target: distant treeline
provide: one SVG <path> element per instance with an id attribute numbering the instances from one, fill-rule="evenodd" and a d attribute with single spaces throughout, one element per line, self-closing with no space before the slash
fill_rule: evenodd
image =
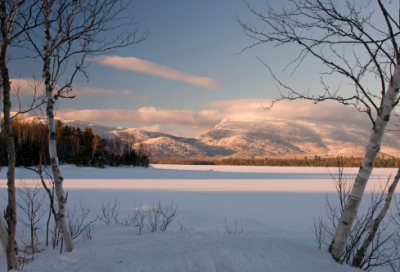
<path id="1" fill-rule="evenodd" d="M 217 161 L 213 160 L 209 160 L 193 159 L 161 159 L 157 161 L 155 158 L 154 162 L 160 164 L 168 164 L 187 165 L 215 165 Z"/>
<path id="2" fill-rule="evenodd" d="M 147 167 L 149 164 L 149 156 L 143 144 L 135 143 L 134 135 L 127 133 L 122 134 L 114 138 L 101 138 L 98 134 L 95 135 L 90 127 L 85 127 L 83 131 L 72 126 L 64 125 L 59 119 L 56 124 L 57 153 L 60 164 L 74 164 L 78 166 L 90 166 L 104 168 L 105 165 L 112 166 L 143 166 Z M 12 130 L 15 142 L 16 156 L 16 166 L 32 166 L 40 164 L 39 163 L 41 153 L 42 164 L 49 165 L 48 136 L 48 130 L 47 125 L 40 121 L 35 119 L 28 120 L 18 119 L 12 120 Z M 0 165 L 4 166 L 8 165 L 8 157 L 5 139 L 4 130 L 0 133 Z"/>
<path id="3" fill-rule="evenodd" d="M 301 159 L 295 158 L 282 159 L 274 158 L 253 158 L 249 159 L 237 158 L 231 158 L 215 160 L 187 159 L 165 159 L 157 161 L 160 164 L 173 164 L 196 165 L 224 165 L 247 166 L 274 166 L 297 167 L 337 167 L 342 164 L 345 167 L 360 167 L 363 158 L 347 157 L 342 156 L 336 157 L 321 158 L 320 156 L 315 156 L 313 157 L 305 157 Z M 380 168 L 398 168 L 400 165 L 400 158 L 390 157 L 378 157 L 376 161 L 375 167 Z"/>

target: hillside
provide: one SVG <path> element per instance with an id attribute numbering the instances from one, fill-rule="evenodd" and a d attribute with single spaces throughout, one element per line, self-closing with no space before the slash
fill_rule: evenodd
<path id="1" fill-rule="evenodd" d="M 369 139 L 370 133 L 368 126 L 359 126 L 352 124 L 338 124 L 333 123 L 327 124 L 319 122 L 292 121 L 281 119 L 260 119 L 254 118 L 232 119 L 225 119 L 213 129 L 205 132 L 196 137 L 204 143 L 215 146 L 222 146 L 235 151 L 234 157 L 250 157 L 254 156 L 271 157 L 293 157 L 312 156 L 316 155 L 323 156 L 334 156 L 338 155 L 351 156 L 363 156 L 365 151 L 365 146 Z M 400 151 L 399 146 L 400 140 L 399 136 L 394 133 L 387 133 L 384 138 L 381 152 L 386 155 L 395 156 L 400 155 Z"/>
<path id="2" fill-rule="evenodd" d="M 329 156 L 341 155 L 346 156 L 364 156 L 365 147 L 370 134 L 368 126 L 347 124 L 295 121 L 282 119 L 252 118 L 233 119 L 229 118 L 223 120 L 212 129 L 204 132 L 193 138 L 179 137 L 157 132 L 148 132 L 140 129 L 102 126 L 74 120 L 65 119 L 61 120 L 66 124 L 83 128 L 88 125 L 93 131 L 103 137 L 113 137 L 123 132 L 133 133 L 138 141 L 143 141 L 151 151 L 153 157 L 162 158 L 191 158 L 198 157 L 207 158 L 238 157 L 246 158 L 251 157 L 282 157 Z M 400 137 L 394 132 L 388 132 L 384 137 L 381 153 L 390 156 L 400 156 Z"/>

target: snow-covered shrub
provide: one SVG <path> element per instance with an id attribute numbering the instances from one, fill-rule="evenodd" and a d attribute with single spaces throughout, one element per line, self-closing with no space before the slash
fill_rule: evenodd
<path id="1" fill-rule="evenodd" d="M 119 219 L 120 202 L 119 202 L 117 197 L 113 203 L 103 200 L 100 208 L 101 213 L 97 218 L 107 225 L 113 225 L 134 226 L 139 228 L 138 235 L 142 234 L 142 230 L 145 225 L 151 233 L 158 231 L 165 231 L 172 221 L 173 222 L 179 213 L 178 208 L 178 204 L 171 200 L 171 204 L 163 206 L 160 200 L 152 205 L 140 205 L 136 209 L 136 201 L 134 200 L 134 208 L 130 210 L 128 216 Z"/>
<path id="2" fill-rule="evenodd" d="M 234 229 L 231 229 L 228 225 L 226 218 L 225 219 L 225 227 L 224 225 L 225 230 L 228 235 L 243 235 L 244 233 L 243 225 L 242 224 L 242 220 L 240 223 L 240 227 L 238 227 L 238 222 L 239 221 L 235 220 L 234 225 Z"/>

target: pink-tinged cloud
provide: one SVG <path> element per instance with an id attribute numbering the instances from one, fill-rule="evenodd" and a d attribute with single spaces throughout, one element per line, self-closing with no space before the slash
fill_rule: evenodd
<path id="1" fill-rule="evenodd" d="M 218 88 L 224 85 L 220 82 L 207 77 L 201 77 L 182 72 L 177 70 L 148 61 L 132 57 L 107 56 L 103 56 L 93 59 L 96 61 L 104 65 L 113 67 L 118 69 L 131 71 L 138 72 L 155 76 L 167 79 L 185 82 L 194 85 L 201 86 L 207 88 Z"/>
<path id="2" fill-rule="evenodd" d="M 140 123 L 163 124 L 190 126 L 194 126 L 194 127 L 202 130 L 207 128 L 212 127 L 224 118 L 223 114 L 219 111 L 215 109 L 208 110 L 204 110 L 197 112 L 189 110 L 181 110 L 163 109 L 151 107 L 143 107 L 137 110 L 108 109 L 102 110 L 83 110 L 67 109 L 59 110 L 57 113 L 59 117 L 73 119 L 83 121 L 120 121 Z"/>
<path id="3" fill-rule="evenodd" d="M 39 80 L 36 80 L 32 78 L 12 78 L 10 79 L 11 85 L 11 91 L 13 94 L 17 94 L 17 93 L 21 96 L 33 96 L 36 91 L 36 95 L 40 95 L 45 93 L 45 90 L 43 82 Z"/>
<path id="4" fill-rule="evenodd" d="M 114 90 L 108 90 L 100 88 L 88 87 L 78 87 L 71 92 L 71 95 L 84 96 L 110 96 L 115 95 L 118 93 Z"/>
<path id="5" fill-rule="evenodd" d="M 151 132 L 159 132 L 172 135 L 183 137 L 194 137 L 203 131 L 201 131 L 197 130 L 189 128 L 190 129 L 181 130 L 182 126 L 171 125 L 153 124 L 155 125 L 143 126 L 139 127 L 140 129 Z"/>
<path id="6" fill-rule="evenodd" d="M 264 110 L 264 107 L 271 106 L 271 100 L 265 99 L 240 99 L 236 100 L 213 101 L 205 104 L 205 106 L 213 108 L 221 108 L 224 116 L 231 118 L 251 117 L 268 118 L 274 118 L 294 120 L 330 122 L 342 122 L 360 124 L 371 124 L 367 114 L 358 112 L 354 107 L 348 106 L 344 106 L 338 103 L 330 102 L 323 102 L 315 104 L 311 101 L 300 100 L 296 101 L 281 101 L 277 103 L 270 109 Z"/>
<path id="7" fill-rule="evenodd" d="M 99 110 L 101 109 L 89 110 L 63 109 L 58 111 L 57 116 L 59 117 L 83 121 L 111 121 L 120 122 L 143 123 L 142 129 L 152 131 L 171 133 L 177 135 L 193 136 L 199 131 L 211 129 L 225 118 L 244 118 L 248 117 L 257 118 L 273 118 L 327 123 L 334 122 L 340 122 L 351 123 L 359 125 L 370 125 L 369 120 L 365 114 L 360 113 L 352 107 L 346 107 L 339 104 L 326 102 L 320 103 L 316 105 L 309 101 L 282 101 L 274 105 L 274 107 L 268 110 L 264 110 L 261 103 L 265 106 L 270 104 L 271 100 L 261 99 L 240 99 L 238 100 L 215 101 L 205 104 L 209 109 L 199 111 L 164 109 L 152 107 L 145 107 L 135 110 L 109 109 Z"/>
<path id="8" fill-rule="evenodd" d="M 12 78 L 14 79 L 10 79 L 13 93 L 15 94 L 18 92 L 20 96 L 32 96 L 36 90 L 38 94 L 43 94 L 45 91 L 45 87 L 42 81 L 38 81 L 31 78 L 24 78 L 18 79 Z M 68 94 L 71 96 L 75 96 L 79 97 L 84 96 L 103 96 L 126 95 L 132 96 L 135 94 L 129 90 L 123 89 L 108 90 L 106 89 L 87 86 L 83 86 L 79 84 L 73 84 L 73 90 Z M 144 98 L 142 97 L 135 97 L 138 98 Z"/>

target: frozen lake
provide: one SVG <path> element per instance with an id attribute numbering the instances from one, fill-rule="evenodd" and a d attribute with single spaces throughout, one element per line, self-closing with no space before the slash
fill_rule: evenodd
<path id="1" fill-rule="evenodd" d="M 104 199 L 108 201 L 117 198 L 121 203 L 121 213 L 128 212 L 133 206 L 132 196 L 139 203 L 148 205 L 159 199 L 166 203 L 172 200 L 178 203 L 180 212 L 178 219 L 184 226 L 211 233 L 215 233 L 218 226 L 223 227 L 224 219 L 243 221 L 244 230 L 268 234 L 285 236 L 289 235 L 292 239 L 309 240 L 310 236 L 309 226 L 312 222 L 313 216 L 325 215 L 325 197 L 335 201 L 335 192 L 329 172 L 335 174 L 338 169 L 332 169 L 312 167 L 273 167 L 227 166 L 153 165 L 149 168 L 108 168 L 104 169 L 88 168 L 79 168 L 72 165 L 63 165 L 61 170 L 65 179 L 64 184 L 65 190 L 69 192 L 69 204 L 76 203 L 81 199 L 95 207 L 99 207 Z M 366 192 L 379 188 L 379 184 L 385 182 L 390 174 L 395 175 L 397 169 L 375 169 L 368 184 Z M 0 173 L 0 192 L 2 196 L 0 200 L 1 205 L 5 208 L 6 184 L 6 167 Z M 33 181 L 36 177 L 34 172 L 25 169 L 17 168 L 16 177 L 28 181 Z M 358 168 L 346 168 L 345 172 L 351 175 L 357 174 Z M 365 197 L 359 210 L 363 211 L 370 197 Z"/>
<path id="2" fill-rule="evenodd" d="M 151 190 L 171 191 L 220 192 L 292 192 L 296 193 L 303 192 L 334 192 L 330 174 L 338 173 L 336 168 L 310 167 L 267 167 L 245 166 L 209 166 L 202 165 L 198 166 L 178 165 L 152 165 L 148 168 L 142 168 L 122 167 L 118 168 L 110 167 L 103 169 L 76 167 L 72 165 L 65 165 L 60 168 L 65 180 L 64 189 L 108 189 Z M 385 182 L 388 176 L 396 174 L 397 169 L 387 169 L 380 168 L 373 171 L 366 190 L 371 190 L 378 187 L 381 181 Z M 17 168 L 15 178 L 29 181 L 37 178 L 35 173 L 27 169 Z M 6 188 L 6 167 L 0 173 L 0 188 Z M 344 172 L 352 176 L 357 173 L 358 168 L 346 168 Z"/>
<path id="3" fill-rule="evenodd" d="M 64 177 L 64 187 L 68 194 L 68 204 L 69 208 L 82 201 L 92 206 L 91 217 L 93 218 L 103 202 L 113 201 L 116 197 L 120 203 L 120 218 L 125 216 L 140 205 L 149 205 L 160 200 L 164 204 L 168 204 L 172 200 L 178 204 L 179 214 L 175 221 L 169 226 L 167 232 L 150 234 L 146 230 L 138 237 L 136 227 L 106 226 L 100 221 L 96 222 L 94 240 L 77 243 L 76 250 L 71 253 L 59 255 L 56 250 L 48 250 L 40 254 L 40 258 L 27 267 L 29 271 L 149 271 L 261 271 L 293 271 L 294 266 L 299 271 L 353 271 L 353 269 L 337 265 L 327 252 L 318 251 L 310 227 L 314 216 L 324 216 L 326 197 L 334 204 L 337 199 L 329 171 L 334 175 L 338 169 L 289 167 L 209 166 L 153 165 L 147 169 L 127 167 L 99 169 L 91 168 L 79 168 L 72 165 L 62 165 L 61 170 Z M 380 182 L 384 184 L 390 174 L 395 175 L 398 169 L 375 169 L 368 184 L 367 192 L 379 188 Z M 26 169 L 17 168 L 16 175 L 19 185 L 22 179 L 27 183 L 37 183 L 35 173 Z M 0 208 L 6 208 L 6 167 L 0 171 Z M 228 237 L 224 228 L 226 219 L 230 228 L 234 227 L 235 220 L 242 224 L 244 236 Z M 371 194 L 367 193 L 360 207 L 361 212 L 365 211 Z M 358 168 L 348 168 L 344 171 L 351 176 L 357 173 Z M 41 242 L 44 238 L 44 220 L 38 234 Z M 195 230 L 189 233 L 180 231 L 178 221 L 186 228 Z M 4 254 L 0 251 L 0 264 L 3 268 L 5 264 Z M 22 235 L 23 225 L 18 223 L 17 232 Z M 137 201 L 134 207 L 133 198 Z M 158 256 L 156 261 L 152 256 Z M 387 271 L 379 269 L 374 271 Z"/>

